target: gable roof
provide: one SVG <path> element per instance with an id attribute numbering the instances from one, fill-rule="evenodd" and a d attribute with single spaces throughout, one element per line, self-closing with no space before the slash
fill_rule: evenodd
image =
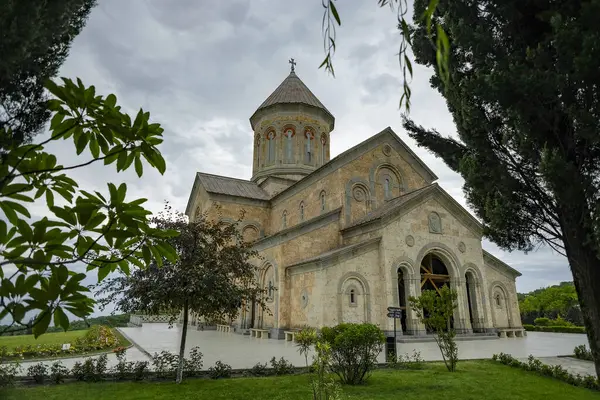
<path id="1" fill-rule="evenodd" d="M 333 172 L 352 160 L 357 158 L 364 152 L 376 147 L 387 138 L 400 149 L 400 153 L 404 152 L 406 156 L 416 161 L 415 170 L 428 182 L 432 182 L 438 179 L 434 172 L 430 169 L 390 127 L 384 128 L 384 130 L 343 152 L 281 192 L 274 196 L 272 200 L 276 201 L 283 198 L 295 189 L 310 185 L 321 178 L 329 172 Z"/>
<path id="2" fill-rule="evenodd" d="M 380 207 L 372 211 L 359 220 L 353 222 L 341 230 L 344 231 L 355 227 L 377 221 L 381 221 L 385 218 L 393 215 L 404 208 L 417 203 L 426 196 L 431 195 L 437 195 L 439 199 L 443 199 L 448 207 L 453 209 L 455 217 L 460 218 L 467 227 L 480 233 L 483 227 L 480 222 L 465 209 L 444 190 L 436 183 L 429 185 L 397 197 L 388 201 Z"/>
<path id="3" fill-rule="evenodd" d="M 254 125 L 253 121 L 258 112 L 262 110 L 278 104 L 302 104 L 317 108 L 323 111 L 333 120 L 334 118 L 332 114 L 327 109 L 294 72 L 293 70 L 274 91 L 267 98 L 256 110 L 250 119 L 251 125 Z"/>
<path id="4" fill-rule="evenodd" d="M 197 178 L 207 192 L 254 199 L 261 200 L 267 200 L 271 197 L 267 192 L 260 187 L 254 182 L 246 180 L 210 174 L 204 173 L 197 173 Z"/>
<path id="5" fill-rule="evenodd" d="M 199 184 L 209 193 L 219 194 L 259 200 L 268 200 L 271 196 L 263 189 L 254 182 L 246 180 L 211 174 L 197 172 L 192 190 L 186 208 L 186 215 L 190 213 L 193 202 L 197 194 Z"/>
<path id="6" fill-rule="evenodd" d="M 488 252 L 484 250 L 483 249 L 483 254 L 484 262 L 488 260 L 488 263 L 505 270 L 511 274 L 512 275 L 517 277 L 522 275 L 519 271 L 513 268 Z"/>

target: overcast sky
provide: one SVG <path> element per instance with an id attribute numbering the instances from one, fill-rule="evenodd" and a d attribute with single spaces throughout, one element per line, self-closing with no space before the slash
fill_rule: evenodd
<path id="1" fill-rule="evenodd" d="M 394 13 L 387 8 L 379 9 L 376 1 L 357 0 L 338 2 L 343 25 L 338 31 L 334 78 L 317 68 L 324 57 L 321 32 L 322 9 L 320 0 L 232 0 L 228 1 L 188 0 L 103 0 L 92 12 L 87 25 L 75 40 L 60 75 L 71 78 L 80 77 L 86 85 L 95 85 L 97 94 L 115 93 L 126 112 L 135 113 L 141 107 L 164 127 L 165 142 L 160 148 L 167 162 L 167 171 L 164 176 L 148 171 L 141 180 L 132 172 L 116 174 L 113 168 L 99 166 L 72 173 L 83 188 L 106 190 L 106 181 L 127 182 L 130 196 L 149 198 L 150 210 L 159 211 L 166 199 L 183 212 L 197 171 L 201 171 L 246 179 L 251 177 L 252 133 L 248 119 L 255 110 L 289 73 L 288 58 L 297 59 L 296 73 L 336 118 L 336 127 L 331 137 L 332 157 L 390 126 L 430 167 L 439 177 L 438 183 L 460 203 L 466 206 L 462 190 L 462 179 L 408 137 L 401 126 L 401 114 L 398 104 L 401 94 L 401 72 L 396 54 L 400 43 Z M 484 248 L 523 273 L 517 281 L 517 289 L 522 292 L 572 279 L 566 260 L 547 248 L 525 255 L 519 252 L 507 253 L 485 240 Z M 446 134 L 455 135 L 455 127 L 442 97 L 429 86 L 430 70 L 415 66 L 415 78 L 412 83 L 412 118 L 418 123 Z M 62 155 L 62 162 L 70 165 L 71 144 L 62 143 L 52 149 Z"/>

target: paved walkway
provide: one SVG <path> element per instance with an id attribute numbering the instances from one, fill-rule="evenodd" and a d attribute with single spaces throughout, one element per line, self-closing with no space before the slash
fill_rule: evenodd
<path id="1" fill-rule="evenodd" d="M 273 357 L 283 357 L 296 366 L 305 366 L 305 358 L 298 353 L 297 347 L 294 343 L 273 339 L 259 339 L 232 333 L 222 333 L 214 331 L 197 331 L 192 327 L 187 333 L 186 356 L 191 348 L 198 346 L 203 354 L 203 365 L 206 369 L 214 365 L 219 360 L 228 364 L 235 368 L 250 368 L 258 362 L 267 363 Z M 507 338 L 491 340 L 458 341 L 460 359 L 474 359 L 491 358 L 493 354 L 502 352 L 507 353 L 518 359 L 525 359 L 531 354 L 548 364 L 558 363 L 574 373 L 595 374 L 593 364 L 584 361 L 556 356 L 572 354 L 574 347 L 587 343 L 586 335 L 537 332 L 529 332 L 526 338 Z M 181 335 L 181 327 L 168 328 L 168 324 L 150 323 L 141 327 L 119 328 L 126 336 L 138 346 L 128 349 L 126 355 L 127 361 L 151 361 L 145 353 L 153 354 L 164 350 L 178 354 L 179 343 Z M 398 354 L 412 354 L 415 350 L 421 353 L 421 357 L 427 361 L 441 360 L 441 354 L 435 342 L 424 343 L 398 343 Z M 71 368 L 75 362 L 83 360 L 83 358 L 61 359 L 63 365 Z M 109 368 L 117 363 L 116 356 L 112 353 L 108 355 Z M 24 373 L 28 366 L 38 362 L 26 362 L 22 364 Z M 378 362 L 384 362 L 385 357 L 383 353 L 378 357 Z"/>

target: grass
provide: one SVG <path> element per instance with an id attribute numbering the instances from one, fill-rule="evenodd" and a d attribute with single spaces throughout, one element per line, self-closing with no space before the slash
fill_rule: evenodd
<path id="1" fill-rule="evenodd" d="M 43 334 L 35 340 L 34 335 L 0 336 L 0 347 L 7 346 L 9 351 L 14 350 L 16 346 L 47 344 L 57 344 L 72 343 L 78 338 L 84 336 L 87 330 L 77 330 L 79 331 L 56 332 Z"/>
<path id="2" fill-rule="evenodd" d="M 72 343 L 80 337 L 84 336 L 87 330 L 79 330 L 75 331 L 46 333 L 35 339 L 33 335 L 4 336 L 0 336 L 0 348 L 7 346 L 9 352 L 18 346 L 46 344 L 57 344 Z M 131 342 L 124 337 L 117 329 L 113 328 L 111 329 L 120 342 L 117 346 L 127 347 L 131 346 Z M 71 355 L 77 357 L 85 355 L 90 355 L 103 353 L 112 351 L 112 347 L 108 349 L 106 349 Z M 26 357 L 27 360 L 42 358 L 46 359 L 47 357 Z M 62 357 L 52 357 L 57 359 Z"/>
<path id="3" fill-rule="evenodd" d="M 344 399 L 393 399 L 414 400 L 418 399 L 505 400 L 553 400 L 574 399 L 583 400 L 600 399 L 600 393 L 571 386 L 565 383 L 529 372 L 488 361 L 466 361 L 459 364 L 459 372 L 448 373 L 442 363 L 426 364 L 423 370 L 413 371 L 380 370 L 375 372 L 366 384 L 353 387 L 343 386 Z M 281 377 L 224 379 L 220 380 L 190 379 L 179 385 L 170 382 L 78 383 L 55 386 L 22 387 L 6 390 L 1 398 L 9 400 L 26 400 L 30 399 L 61 400 L 68 398 L 83 400 L 100 398 L 126 400 L 157 399 L 258 399 L 281 400 L 308 399 L 312 398 L 307 374 Z"/>

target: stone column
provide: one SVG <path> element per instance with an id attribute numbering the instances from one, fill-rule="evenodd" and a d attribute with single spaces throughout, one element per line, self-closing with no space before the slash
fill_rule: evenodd
<path id="1" fill-rule="evenodd" d="M 414 311 L 410 307 L 407 303 L 407 328 L 410 327 L 412 335 L 421 336 L 426 335 L 427 333 L 425 326 L 417 317 Z M 406 280 L 406 287 L 410 289 L 411 294 L 407 294 L 407 297 L 413 296 L 418 298 L 421 294 L 421 282 L 420 275 L 416 275 L 418 276 Z"/>
<path id="2" fill-rule="evenodd" d="M 468 300 L 466 296 L 466 283 L 464 278 L 452 278 L 450 282 L 450 287 L 457 292 L 457 306 L 454 313 L 454 328 L 457 333 L 472 333 L 468 310 Z"/>

